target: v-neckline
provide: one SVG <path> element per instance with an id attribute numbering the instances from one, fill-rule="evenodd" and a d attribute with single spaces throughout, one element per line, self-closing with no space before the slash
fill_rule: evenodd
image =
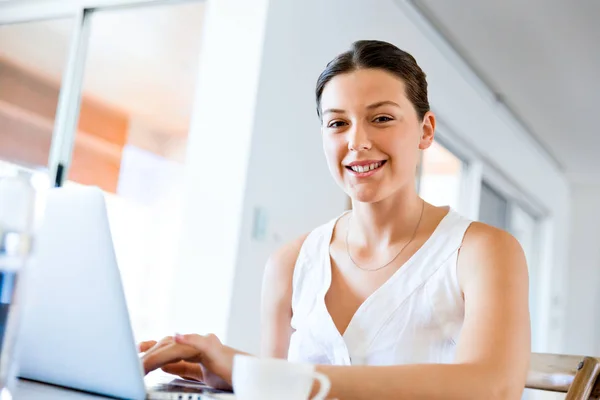
<path id="1" fill-rule="evenodd" d="M 434 230 L 421 246 L 382 284 L 376 289 L 361 303 L 352 316 L 343 333 L 338 329 L 330 313 L 325 300 L 327 294 L 331 288 L 332 282 L 333 266 L 330 247 L 333 239 L 333 234 L 338 222 L 350 211 L 344 213 L 334 220 L 327 238 L 323 247 L 325 263 L 325 284 L 321 299 L 323 308 L 329 320 L 331 325 L 340 338 L 344 339 L 352 326 L 366 307 L 373 302 L 376 297 L 401 276 L 407 273 L 406 272 L 418 257 L 420 257 L 431 244 L 434 238 L 439 235 L 443 226 L 454 212 L 452 208 L 448 206 L 448 211 L 438 223 Z"/>

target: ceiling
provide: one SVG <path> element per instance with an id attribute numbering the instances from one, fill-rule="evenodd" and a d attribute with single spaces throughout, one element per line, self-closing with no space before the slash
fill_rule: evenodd
<path id="1" fill-rule="evenodd" d="M 205 1 L 163 6 L 150 6 L 99 12 L 91 16 L 91 30 L 84 79 L 84 93 L 166 132 L 187 133 L 197 74 Z M 0 26 L 0 57 L 4 57 L 30 71 L 52 81 L 60 82 L 66 64 L 72 29 L 72 20 L 55 20 Z"/>
<path id="2" fill-rule="evenodd" d="M 492 1 L 470 0 L 413 0 L 413 2 L 490 87 L 503 101 L 573 181 L 600 183 L 600 125 L 593 119 L 600 105 L 600 0 L 514 0 Z"/>

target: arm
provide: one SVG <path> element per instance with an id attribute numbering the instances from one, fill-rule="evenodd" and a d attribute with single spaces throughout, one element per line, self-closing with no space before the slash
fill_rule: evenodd
<path id="1" fill-rule="evenodd" d="M 455 364 L 408 365 L 375 367 L 371 366 L 319 366 L 317 370 L 329 376 L 333 387 L 329 397 L 347 399 L 487 399 L 518 400 L 524 388 L 530 358 L 530 327 L 528 301 L 528 279 L 526 261 L 519 243 L 507 233 L 479 223 L 473 223 L 467 232 L 459 255 L 458 270 L 459 280 L 465 299 L 465 319 L 457 350 Z"/>
<path id="2" fill-rule="evenodd" d="M 295 264 L 301 247 L 307 235 L 304 235 L 294 241 L 285 245 L 271 256 L 266 265 L 263 278 L 261 324 L 261 355 L 266 357 L 287 358 L 290 338 L 292 331 L 290 325 L 292 314 L 291 300 L 292 296 L 292 280 Z"/>
<path id="3" fill-rule="evenodd" d="M 202 380 L 212 386 L 226 388 L 231 382 L 231 371 L 234 354 L 245 354 L 224 345 L 214 336 L 189 335 L 193 343 L 186 342 L 185 338 L 165 338 L 159 342 L 152 341 L 140 343 L 140 351 L 146 354 L 142 358 L 146 374 L 158 368 L 168 373 L 178 375 L 186 379 Z M 293 272 L 300 249 L 307 235 L 303 236 L 285 245 L 271 256 L 266 265 L 263 279 L 261 323 L 261 352 L 264 357 L 287 358 L 291 330 L 290 323 L 292 314 L 291 305 Z"/>

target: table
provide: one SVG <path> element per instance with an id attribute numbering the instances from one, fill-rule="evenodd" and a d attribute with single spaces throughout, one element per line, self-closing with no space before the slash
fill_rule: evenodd
<path id="1" fill-rule="evenodd" d="M 107 400 L 107 397 L 95 395 L 68 389 L 45 384 L 31 381 L 22 380 L 18 379 L 11 387 L 11 393 L 14 400 L 29 400 L 33 399 L 38 400 Z M 215 399 L 220 400 L 235 400 L 235 396 L 231 394 L 227 394 L 225 395 L 214 395 Z"/>
<path id="2" fill-rule="evenodd" d="M 89 394 L 81 392 L 58 387 L 30 381 L 21 380 L 19 379 L 12 385 L 11 392 L 13 400 L 27 400 L 31 399 L 50 400 L 106 400 L 106 397 Z"/>

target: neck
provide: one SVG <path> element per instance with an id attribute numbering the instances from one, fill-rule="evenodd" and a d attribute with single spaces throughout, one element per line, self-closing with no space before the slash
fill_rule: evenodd
<path id="1" fill-rule="evenodd" d="M 425 204 L 417 194 L 413 186 L 404 190 L 400 190 L 396 193 L 381 201 L 373 203 L 365 203 L 353 201 L 352 216 L 349 229 L 351 230 L 350 234 L 354 241 L 368 247 L 379 247 L 384 248 L 397 242 L 409 240 L 413 235 L 421 217 L 422 208 Z"/>

